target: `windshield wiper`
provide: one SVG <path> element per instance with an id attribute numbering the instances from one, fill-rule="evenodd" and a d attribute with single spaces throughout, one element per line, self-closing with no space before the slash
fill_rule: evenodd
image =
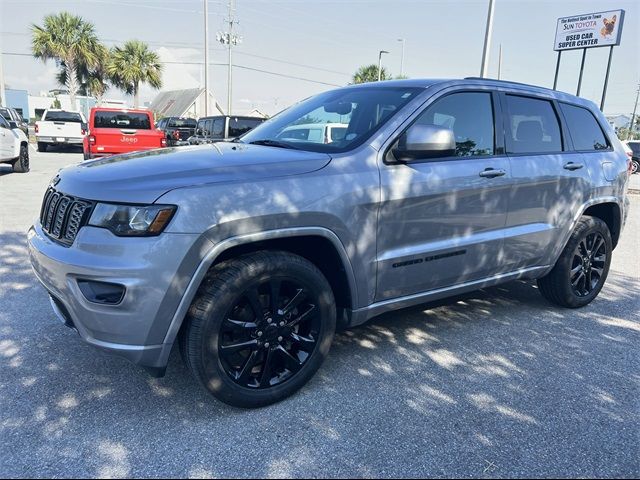
<path id="1" fill-rule="evenodd" d="M 256 145 L 260 145 L 269 146 L 288 149 L 292 149 L 297 150 L 295 147 L 287 143 L 281 142 L 276 140 L 268 139 L 264 139 L 260 140 L 256 140 L 251 142 L 249 142 L 249 144 Z"/>

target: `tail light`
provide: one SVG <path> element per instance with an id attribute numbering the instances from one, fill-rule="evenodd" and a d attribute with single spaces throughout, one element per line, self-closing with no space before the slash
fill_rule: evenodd
<path id="1" fill-rule="evenodd" d="M 87 133 L 86 129 L 82 128 L 81 131 L 81 133 L 84 137 Z"/>
<path id="2" fill-rule="evenodd" d="M 162 137 L 161 140 L 161 147 L 166 147 L 167 145 L 167 143 L 166 138 Z"/>
<path id="3" fill-rule="evenodd" d="M 173 139 L 179 140 L 180 138 L 180 132 L 176 130 L 174 132 L 173 130 L 172 136 L 175 138 Z"/>
<path id="4" fill-rule="evenodd" d="M 39 125 L 37 124 L 35 124 L 35 132 L 36 134 L 39 133 Z"/>
<path id="5" fill-rule="evenodd" d="M 95 136 L 91 135 L 89 137 L 89 142 L 90 144 L 94 144 L 96 143 L 96 139 Z"/>

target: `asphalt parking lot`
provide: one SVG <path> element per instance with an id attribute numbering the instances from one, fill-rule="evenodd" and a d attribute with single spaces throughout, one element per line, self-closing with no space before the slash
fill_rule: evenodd
<path id="1" fill-rule="evenodd" d="M 55 319 L 46 295 L 31 272 L 25 248 L 26 231 L 38 212 L 45 187 L 59 167 L 81 160 L 81 153 L 31 153 L 32 172 L 12 175 L 10 167 L 0 165 L 0 477 L 276 477 L 287 476 L 310 477 L 640 477 L 640 273 L 640 195 L 633 195 L 629 222 L 614 257 L 608 282 L 597 301 L 584 309 L 572 311 L 552 307 L 539 295 L 533 282 L 515 282 L 434 305 L 384 315 L 359 328 L 338 335 L 327 363 L 301 393 L 273 407 L 250 411 L 229 408 L 208 396 L 192 379 L 175 351 L 165 379 L 150 379 L 143 370 L 90 348 Z"/>

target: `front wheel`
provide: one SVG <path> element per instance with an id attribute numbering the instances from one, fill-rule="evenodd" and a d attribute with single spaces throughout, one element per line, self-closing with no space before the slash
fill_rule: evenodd
<path id="1" fill-rule="evenodd" d="M 29 153 L 27 144 L 20 147 L 20 153 L 18 158 L 13 164 L 13 171 L 17 173 L 24 173 L 29 172 L 30 168 L 29 161 Z"/>
<path id="2" fill-rule="evenodd" d="M 537 281 L 540 290 L 543 296 L 553 303 L 563 307 L 576 308 L 582 307 L 588 304 L 596 298 L 603 286 L 608 275 L 613 249 L 611 235 L 607 224 L 598 217 L 582 216 L 556 264 L 549 274 Z"/>
<path id="3" fill-rule="evenodd" d="M 326 279 L 317 267 L 302 257 L 284 252 L 258 252 L 225 262 L 214 269 L 204 281 L 191 307 L 180 340 L 181 351 L 187 365 L 193 374 L 207 390 L 220 400 L 231 405 L 246 408 L 262 407 L 277 402 L 291 395 L 308 382 L 322 364 L 330 349 L 336 326 L 336 310 L 333 292 Z"/>
<path id="4" fill-rule="evenodd" d="M 637 160 L 632 160 L 632 162 L 631 173 L 634 174 L 638 173 L 638 172 L 640 168 L 640 162 Z"/>

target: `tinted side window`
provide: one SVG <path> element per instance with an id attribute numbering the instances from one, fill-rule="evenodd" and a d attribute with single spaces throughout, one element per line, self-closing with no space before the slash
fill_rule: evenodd
<path id="1" fill-rule="evenodd" d="M 564 115 L 575 149 L 582 151 L 588 151 L 608 149 L 608 142 L 601 128 L 593 114 L 587 109 L 567 104 L 561 103 L 560 106 Z"/>
<path id="2" fill-rule="evenodd" d="M 254 128 L 261 123 L 262 123 L 262 119 L 233 118 L 229 118 L 229 138 L 238 137 L 249 131 Z"/>
<path id="3" fill-rule="evenodd" d="M 491 94 L 480 92 L 463 92 L 452 94 L 438 100 L 424 111 L 416 121 L 416 123 L 443 126 L 453 130 L 456 143 L 456 156 L 470 156 L 493 155 L 495 150 L 494 145 L 494 120 Z"/>
<path id="4" fill-rule="evenodd" d="M 197 130 L 201 130 L 200 135 L 204 135 L 204 130 L 206 127 L 206 120 L 199 120 L 197 124 Z"/>
<path id="5" fill-rule="evenodd" d="M 218 118 L 214 120 L 213 119 L 212 136 L 218 138 L 223 138 L 224 136 L 225 119 L 223 118 Z"/>
<path id="6" fill-rule="evenodd" d="M 205 121 L 203 135 L 206 136 L 210 136 L 212 131 L 212 125 L 213 121 L 212 119 L 208 119 L 206 120 Z"/>
<path id="7" fill-rule="evenodd" d="M 507 135 L 507 149 L 509 153 L 548 153 L 562 151 L 562 139 L 560 127 L 553 105 L 550 101 L 512 95 L 507 95 L 506 99 L 508 111 L 507 118 L 508 118 L 510 134 Z"/>

